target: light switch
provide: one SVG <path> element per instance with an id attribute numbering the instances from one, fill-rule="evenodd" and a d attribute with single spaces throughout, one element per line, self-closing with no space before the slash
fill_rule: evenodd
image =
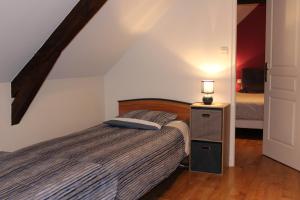
<path id="1" fill-rule="evenodd" d="M 222 46 L 221 48 L 220 46 L 220 50 L 221 54 L 228 54 L 229 50 L 230 49 L 226 46 Z"/>

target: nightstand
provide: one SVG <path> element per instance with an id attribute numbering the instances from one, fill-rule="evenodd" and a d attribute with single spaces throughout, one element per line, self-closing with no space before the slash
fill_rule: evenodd
<path id="1" fill-rule="evenodd" d="M 191 142 L 190 165 L 190 171 L 205 172 L 222 174 L 225 166 L 228 166 L 229 150 L 229 141 L 230 119 L 230 105 L 221 103 L 215 103 L 211 105 L 205 105 L 202 103 L 195 103 L 191 105 L 191 122 L 190 126 L 191 132 Z"/>

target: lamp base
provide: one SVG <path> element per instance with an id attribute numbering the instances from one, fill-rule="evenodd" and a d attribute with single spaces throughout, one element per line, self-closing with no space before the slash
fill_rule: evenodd
<path id="1" fill-rule="evenodd" d="M 204 95 L 203 99 L 203 103 L 206 105 L 211 105 L 213 102 L 213 97 L 209 96 L 211 97 L 205 97 Z"/>

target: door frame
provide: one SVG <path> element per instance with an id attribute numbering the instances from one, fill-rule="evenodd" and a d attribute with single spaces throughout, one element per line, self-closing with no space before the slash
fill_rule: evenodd
<path id="1" fill-rule="evenodd" d="M 236 107 L 236 58 L 237 38 L 237 8 L 238 2 L 237 0 L 233 0 L 232 3 L 232 11 L 233 9 L 232 18 L 232 28 L 231 49 L 231 98 L 231 110 L 230 119 L 231 123 L 230 125 L 229 154 L 229 166 L 234 168 L 235 164 L 235 135 L 236 135 L 235 131 Z"/>

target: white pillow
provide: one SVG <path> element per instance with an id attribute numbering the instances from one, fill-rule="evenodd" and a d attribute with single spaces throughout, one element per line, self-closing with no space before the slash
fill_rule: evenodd
<path id="1" fill-rule="evenodd" d="M 161 125 L 154 122 L 147 121 L 145 120 L 130 118 L 122 118 L 118 117 L 104 122 L 102 123 L 110 125 L 112 126 L 129 128 L 136 129 L 153 130 L 160 130 L 162 126 Z"/>

